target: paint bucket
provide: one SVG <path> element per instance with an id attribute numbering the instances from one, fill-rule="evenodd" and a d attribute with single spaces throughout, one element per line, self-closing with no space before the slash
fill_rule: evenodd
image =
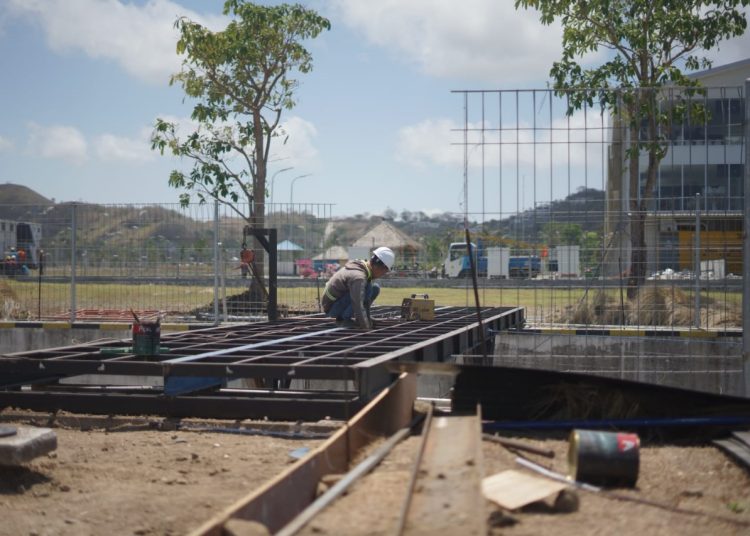
<path id="1" fill-rule="evenodd" d="M 159 354 L 160 336 L 160 322 L 158 319 L 155 321 L 145 321 L 135 322 L 132 327 L 133 353 L 138 356 L 154 356 Z"/>
<path id="2" fill-rule="evenodd" d="M 586 430 L 572 430 L 569 439 L 568 461 L 569 465 L 568 475 L 574 480 L 602 486 L 615 486 L 634 487 L 638 477 L 640 440 L 637 434 Z"/>

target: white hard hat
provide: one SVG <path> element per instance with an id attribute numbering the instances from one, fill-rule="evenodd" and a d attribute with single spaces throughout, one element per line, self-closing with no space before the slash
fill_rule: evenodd
<path id="1" fill-rule="evenodd" d="M 390 271 L 394 265 L 395 257 L 394 252 L 390 248 L 386 247 L 379 247 L 373 251 L 373 255 L 379 259 Z"/>

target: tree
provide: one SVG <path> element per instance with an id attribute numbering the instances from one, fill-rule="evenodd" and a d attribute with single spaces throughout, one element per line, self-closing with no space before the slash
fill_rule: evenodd
<path id="1" fill-rule="evenodd" d="M 675 101 L 664 105 L 664 86 L 688 88 L 683 95 L 689 99 L 698 83 L 686 77 L 683 71 L 709 67 L 712 63 L 701 54 L 717 45 L 721 40 L 743 34 L 746 27 L 745 16 L 737 7 L 750 5 L 750 0 L 515 0 L 516 7 L 538 9 L 542 24 L 550 24 L 557 18 L 563 25 L 562 58 L 553 64 L 550 72 L 555 88 L 569 98 L 569 115 L 586 104 L 592 106 L 595 98 L 617 118 L 628 124 L 629 145 L 628 152 L 631 248 L 629 296 L 633 297 L 646 275 L 645 221 L 649 202 L 653 195 L 660 161 L 666 154 L 666 143 L 671 123 L 699 110 L 691 109 L 678 94 Z M 610 51 L 610 59 L 597 67 L 585 68 L 578 60 L 585 55 L 603 48 Z M 648 157 L 644 187 L 639 196 L 639 155 L 644 151 Z"/>
<path id="2" fill-rule="evenodd" d="M 330 22 L 313 11 L 297 5 L 259 6 L 242 0 L 226 0 L 222 13 L 234 17 L 224 30 L 215 32 L 182 16 L 174 23 L 180 34 L 176 52 L 184 56 L 181 71 L 171 77 L 170 84 L 180 84 L 188 98 L 196 101 L 190 117 L 199 125 L 190 135 L 178 136 L 178 125 L 158 118 L 152 136 L 152 149 L 171 153 L 192 162 L 192 169 L 187 173 L 177 170 L 171 172 L 168 183 L 173 187 L 186 191 L 179 195 L 182 206 L 189 204 L 193 192 L 201 204 L 211 199 L 226 205 L 247 221 L 251 228 L 263 229 L 265 221 L 266 178 L 272 141 L 285 134 L 280 124 L 283 111 L 293 108 L 299 83 L 293 76 L 310 72 L 312 68 L 312 56 L 300 42 L 316 37 L 324 30 L 330 29 Z M 256 258 L 262 277 L 263 255 L 261 248 Z M 256 284 L 251 294 L 254 302 L 260 295 Z M 247 203 L 248 213 L 241 211 L 240 203 Z"/>
<path id="3" fill-rule="evenodd" d="M 580 245 L 583 235 L 583 231 L 581 225 L 576 223 L 549 222 L 543 225 L 540 233 L 540 237 L 547 246 L 568 245 Z"/>

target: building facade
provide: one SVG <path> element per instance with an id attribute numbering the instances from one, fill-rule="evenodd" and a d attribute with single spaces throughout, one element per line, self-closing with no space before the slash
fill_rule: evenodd
<path id="1" fill-rule="evenodd" d="M 750 78 L 750 58 L 692 74 L 691 78 L 698 80 L 704 91 L 686 98 L 679 88 L 663 89 L 662 112 L 678 101 L 699 112 L 687 115 L 666 128 L 665 155 L 658 167 L 655 187 L 646 204 L 646 221 L 647 273 L 666 270 L 693 271 L 698 261 L 725 260 L 727 273 L 740 273 L 742 257 L 742 220 L 743 216 L 745 80 Z M 630 192 L 637 191 L 637 196 L 644 196 L 647 176 L 648 155 L 642 150 L 639 159 L 639 184 L 637 190 L 630 188 L 628 129 L 614 116 L 612 123 L 609 146 L 605 230 L 606 251 L 604 261 L 604 274 L 611 277 L 622 273 L 630 265 Z"/>

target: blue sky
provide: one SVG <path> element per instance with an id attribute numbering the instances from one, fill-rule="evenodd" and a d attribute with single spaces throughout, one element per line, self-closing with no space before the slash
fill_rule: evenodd
<path id="1" fill-rule="evenodd" d="M 463 102 L 450 90 L 544 88 L 551 63 L 560 56 L 560 28 L 541 26 L 534 12 L 514 11 L 512 0 L 313 0 L 303 3 L 331 19 L 332 29 L 307 45 L 314 58 L 314 72 L 301 78 L 297 107 L 284 115 L 290 143 L 275 147 L 269 174 L 290 167 L 274 180 L 274 202 L 289 202 L 293 178 L 310 174 L 294 182 L 294 202 L 334 203 L 333 215 L 379 214 L 388 208 L 397 211 L 463 211 L 463 152 L 450 129 L 463 125 Z M 179 192 L 166 185 L 169 172 L 180 163 L 151 151 L 148 139 L 157 116 L 186 122 L 191 110 L 178 87 L 168 87 L 169 75 L 179 70 L 174 20 L 183 15 L 219 30 L 224 23 L 221 0 L 1 0 L 0 5 L 0 101 L 4 105 L 0 125 L 0 182 L 23 184 L 54 200 L 111 203 L 177 202 Z M 718 65 L 745 58 L 748 48 L 747 36 L 722 45 L 721 51 L 712 53 Z M 477 210 L 480 202 L 474 177 L 472 189 L 469 211 Z"/>

